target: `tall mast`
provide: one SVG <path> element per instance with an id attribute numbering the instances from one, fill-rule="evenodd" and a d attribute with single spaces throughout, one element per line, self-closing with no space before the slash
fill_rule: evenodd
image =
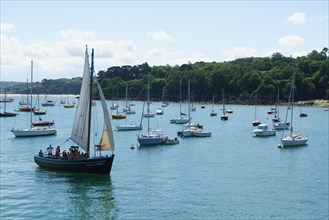
<path id="1" fill-rule="evenodd" d="M 30 117 L 30 125 L 32 129 L 32 96 L 33 88 L 32 90 L 33 84 L 33 61 L 31 61 L 31 85 L 30 100 L 31 98 L 30 105 L 30 114 L 31 112 Z"/>
<path id="2" fill-rule="evenodd" d="M 89 107 L 88 124 L 88 131 L 87 152 L 89 155 L 90 149 L 90 139 L 91 121 L 92 100 L 92 96 L 93 90 L 92 91 L 93 82 L 94 64 L 94 49 L 92 49 L 91 58 L 90 78 L 90 82 L 89 89 L 90 87 L 89 102 Z"/>
<path id="3" fill-rule="evenodd" d="M 295 74 L 293 74 L 292 86 L 291 90 L 292 88 L 291 103 L 291 128 L 290 133 L 292 134 L 290 134 L 292 137 L 293 129 L 293 114 L 294 98 L 294 89 L 295 85 L 294 87 L 295 81 Z"/>

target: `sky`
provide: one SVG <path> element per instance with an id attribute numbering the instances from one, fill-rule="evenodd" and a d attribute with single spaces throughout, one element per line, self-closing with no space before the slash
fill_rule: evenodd
<path id="1" fill-rule="evenodd" d="M 247 57 L 269 57 L 274 53 L 278 52 L 285 56 L 297 57 L 306 55 L 315 50 L 321 51 L 325 47 L 329 47 L 328 20 L 329 0 L 297 1 L 187 1 L 86 1 L 19 1 L 1 0 L 1 48 L 1 70 L 0 81 L 25 81 L 30 78 L 30 66 L 33 59 L 33 82 L 45 79 L 72 78 L 82 76 L 84 61 L 85 45 L 88 45 L 89 53 L 93 47 L 95 51 L 95 71 L 106 70 L 112 66 L 137 65 L 147 62 L 150 66 L 159 65 L 179 65 L 201 61 L 210 62 L 222 62 Z"/>

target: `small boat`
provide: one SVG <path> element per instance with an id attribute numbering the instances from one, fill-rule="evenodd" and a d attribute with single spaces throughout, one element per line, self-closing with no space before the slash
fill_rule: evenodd
<path id="1" fill-rule="evenodd" d="M 6 98 L 6 94 L 5 92 L 5 96 L 3 100 L 7 100 L 3 102 L 4 104 L 4 111 L 2 112 L 0 112 L 0 117 L 14 117 L 18 114 L 10 112 L 6 112 L 6 105 L 8 98 Z"/>
<path id="2" fill-rule="evenodd" d="M 191 118 L 186 116 L 186 114 L 182 112 L 182 103 L 181 94 L 182 94 L 181 90 L 182 84 L 181 86 L 182 82 L 181 77 L 180 75 L 180 93 L 179 100 L 180 100 L 179 104 L 180 108 L 179 107 L 180 112 L 178 113 L 180 113 L 178 118 L 172 119 L 171 118 L 170 123 L 177 124 L 184 124 L 188 123 Z M 190 108 L 188 108 L 188 111 L 190 111 Z"/>
<path id="3" fill-rule="evenodd" d="M 158 145 L 160 145 L 165 144 L 168 139 L 168 136 L 164 134 L 162 130 L 160 129 L 149 129 L 148 133 L 146 134 L 144 134 L 138 135 L 137 141 L 138 140 L 140 146 Z"/>
<path id="4" fill-rule="evenodd" d="M 276 121 L 278 122 L 274 122 L 273 125 L 274 129 L 276 130 L 280 130 L 289 129 L 290 123 L 281 121 Z"/>
<path id="5" fill-rule="evenodd" d="M 93 82 L 94 64 L 93 60 L 94 54 L 92 50 L 92 55 L 91 68 L 89 68 L 89 56 L 86 48 L 84 69 L 80 95 L 80 99 L 74 120 L 70 139 L 79 146 L 70 146 L 68 155 L 64 150 L 62 156 L 52 156 L 50 153 L 48 156 L 44 156 L 42 152 L 38 155 L 34 156 L 34 161 L 42 168 L 46 170 L 65 172 L 90 173 L 108 175 L 111 171 L 112 165 L 114 158 L 113 149 L 114 151 L 114 144 L 112 127 L 104 95 L 96 78 L 95 79 L 99 93 L 104 117 L 104 124 L 102 133 L 99 144 L 95 146 L 94 150 L 90 149 L 91 136 L 90 133 L 92 110 L 91 111 L 92 102 L 91 98 Z M 111 155 L 102 156 L 100 152 L 105 150 L 112 151 Z M 85 149 L 85 153 L 80 153 L 79 148 Z M 94 152 L 94 156 L 90 156 L 90 152 Z M 97 157 L 96 151 L 100 153 Z"/>
<path id="6" fill-rule="evenodd" d="M 55 124 L 54 120 L 50 120 L 42 121 L 44 120 L 41 120 L 37 121 L 33 121 L 32 124 L 34 126 L 51 126 Z"/>
<path id="7" fill-rule="evenodd" d="M 210 114 L 210 116 L 217 116 L 217 112 L 214 111 L 214 99 L 215 95 L 213 95 L 212 106 L 212 110 Z"/>
<path id="8" fill-rule="evenodd" d="M 258 101 L 257 94 L 256 95 L 256 101 L 254 115 L 255 119 L 252 121 L 252 125 L 255 126 L 257 126 L 261 124 L 261 122 L 260 121 L 256 119 L 257 111 L 257 105 Z"/>
<path id="9" fill-rule="evenodd" d="M 257 120 L 253 120 L 252 123 L 253 126 L 257 126 L 261 124 L 261 122 Z"/>
<path id="10" fill-rule="evenodd" d="M 34 107 L 26 106 L 22 106 L 24 107 L 19 107 L 19 109 L 18 110 L 22 112 L 32 112 L 36 109 Z"/>
<path id="11" fill-rule="evenodd" d="M 139 134 L 137 138 L 138 141 L 140 146 L 159 145 L 165 144 L 168 139 L 168 136 L 164 134 L 163 130 L 159 129 L 151 129 L 150 126 L 150 117 L 147 117 L 147 134 Z M 148 77 L 147 96 L 147 112 L 150 112 L 150 77 Z"/>
<path id="12" fill-rule="evenodd" d="M 6 94 L 5 93 L 5 98 L 1 99 L 0 98 L 0 103 L 10 103 L 14 101 L 14 99 L 10 98 L 6 98 Z"/>
<path id="13" fill-rule="evenodd" d="M 69 104 L 64 104 L 63 107 L 66 108 L 74 108 L 75 106 L 75 104 L 71 103 L 73 104 L 67 103 Z"/>
<path id="14" fill-rule="evenodd" d="M 47 110 L 38 109 L 34 109 L 33 112 L 35 115 L 45 115 L 47 111 Z"/>
<path id="15" fill-rule="evenodd" d="M 293 106 L 294 99 L 294 95 L 295 75 L 293 75 L 293 76 L 290 93 L 290 97 L 289 100 L 291 97 L 290 107 L 291 111 L 290 116 L 291 116 L 290 121 L 290 134 L 284 136 L 284 132 L 282 135 L 281 142 L 283 147 L 299 146 L 304 145 L 307 143 L 308 139 L 308 137 L 300 135 L 299 132 L 294 130 L 293 127 L 293 110 L 294 104 Z M 288 106 L 287 111 L 289 111 L 289 107 Z"/>
<path id="16" fill-rule="evenodd" d="M 222 104 L 223 104 L 222 108 L 223 112 L 222 113 L 221 120 L 225 121 L 228 120 L 228 116 L 225 108 L 224 95 L 224 88 L 222 88 Z"/>
<path id="17" fill-rule="evenodd" d="M 163 109 L 161 108 L 157 108 L 156 113 L 156 115 L 163 115 L 164 113 Z"/>
<path id="18" fill-rule="evenodd" d="M 135 105 L 131 103 L 132 104 L 131 106 L 129 102 L 128 101 L 128 83 L 126 83 L 126 106 L 127 107 L 123 108 L 123 112 L 125 112 L 127 114 L 133 114 L 137 113 L 130 107 L 133 106 Z"/>
<path id="19" fill-rule="evenodd" d="M 142 125 L 130 124 L 125 124 L 123 125 L 117 125 L 116 127 L 117 131 L 125 131 L 138 130 L 142 130 Z"/>
<path id="20" fill-rule="evenodd" d="M 302 111 L 302 107 L 301 105 L 301 110 L 299 116 L 302 117 L 307 117 L 308 115 L 308 114 Z"/>
<path id="21" fill-rule="evenodd" d="M 183 130 L 177 132 L 177 135 L 181 137 L 209 137 L 211 136 L 211 132 L 203 132 L 203 126 L 199 125 L 200 124 L 191 123 L 190 110 L 190 108 L 187 109 L 189 109 L 188 114 L 188 118 L 189 118 L 188 122 Z M 190 100 L 190 80 L 188 83 L 188 107 L 191 107 L 189 106 Z"/>
<path id="22" fill-rule="evenodd" d="M 276 131 L 273 129 L 269 129 L 267 124 L 261 124 L 257 126 L 257 129 L 253 130 L 254 135 L 257 136 L 262 136 L 260 137 L 268 136 L 272 136 L 276 135 Z"/>
<path id="23" fill-rule="evenodd" d="M 172 139 L 167 139 L 164 144 L 167 145 L 172 145 L 179 144 L 179 140 L 176 138 Z"/>
<path id="24" fill-rule="evenodd" d="M 15 113 L 9 112 L 0 112 L 0 117 L 14 117 L 18 114 Z"/>
<path id="25" fill-rule="evenodd" d="M 112 115 L 112 119 L 125 119 L 126 117 L 126 115 L 121 114 L 117 113 L 116 115 Z"/>
<path id="26" fill-rule="evenodd" d="M 43 103 L 40 104 L 43 106 L 45 106 L 50 107 L 55 106 L 55 102 L 51 100 L 45 100 L 47 101 Z M 47 99 L 47 97 L 45 98 Z"/>
<path id="27" fill-rule="evenodd" d="M 16 137 L 31 137 L 40 136 L 53 135 L 57 133 L 56 129 L 49 127 L 41 127 L 43 126 L 34 127 L 32 123 L 32 111 L 30 111 L 30 127 L 25 129 L 22 129 L 12 128 L 11 131 L 15 136 Z M 29 108 L 32 109 L 33 109 L 31 105 L 32 105 L 32 88 L 33 82 L 32 84 L 33 74 L 33 61 L 31 61 L 31 95 L 30 93 L 31 100 L 31 104 Z"/>

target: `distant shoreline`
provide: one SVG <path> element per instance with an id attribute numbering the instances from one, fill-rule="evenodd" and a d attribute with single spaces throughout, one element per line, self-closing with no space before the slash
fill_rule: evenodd
<path id="1" fill-rule="evenodd" d="M 294 105 L 299 106 L 310 106 L 325 107 L 329 107 L 329 100 L 323 99 L 316 99 L 314 100 L 310 100 L 300 101 L 294 102 Z M 225 104 L 228 105 L 232 105 L 230 104 L 237 105 L 255 105 L 256 103 L 254 99 L 247 99 L 245 100 L 236 100 L 226 101 Z M 77 96 L 79 95 L 71 94 L 47 94 L 49 97 L 53 96 L 62 97 L 66 95 L 71 96 Z M 257 106 L 258 105 L 275 105 L 275 103 L 270 103 L 263 100 L 258 100 Z M 201 104 L 212 104 L 212 102 L 208 101 L 202 102 L 204 101 L 196 101 L 192 103 Z M 20 96 L 23 94 L 7 94 L 7 98 L 9 98 L 12 96 L 17 97 L 15 96 Z M 280 105 L 288 105 L 288 102 L 280 102 Z M 4 93 L 0 93 L 0 99 L 4 97 Z M 223 103 L 219 102 L 215 102 L 214 104 L 218 105 Z M 161 100 L 150 100 L 156 102 L 161 102 Z M 176 101 L 168 101 L 174 103 L 179 103 Z M 144 101 L 142 100 L 129 100 L 132 101 Z M 125 101 L 124 99 L 120 99 L 117 101 Z M 181 103 L 186 103 L 187 101 L 185 100 Z M 42 96 L 46 94 L 41 94 L 40 94 Z M 36 95 L 35 93 L 34 96 Z"/>

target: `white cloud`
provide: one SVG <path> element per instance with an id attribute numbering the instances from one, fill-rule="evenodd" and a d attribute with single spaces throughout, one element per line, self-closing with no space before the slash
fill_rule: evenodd
<path id="1" fill-rule="evenodd" d="M 287 35 L 289 36 L 285 36 L 278 39 L 278 43 L 283 46 L 288 46 L 292 47 L 304 44 L 304 39 L 302 37 L 295 35 Z"/>
<path id="2" fill-rule="evenodd" d="M 82 31 L 77 29 L 59 30 L 59 40 L 55 43 L 51 43 L 42 41 L 34 42 L 22 42 L 18 39 L 13 37 L 9 37 L 2 33 L 1 36 L 1 77 L 3 80 L 10 79 L 17 81 L 25 81 L 28 68 L 31 60 L 34 60 L 35 66 L 34 77 L 35 81 L 40 81 L 44 79 L 70 78 L 74 77 L 81 76 L 83 67 L 85 45 L 89 45 L 89 52 L 91 52 L 91 48 L 95 48 L 95 66 L 96 72 L 100 70 L 105 70 L 111 66 L 118 65 L 134 65 L 140 62 L 136 53 L 136 46 L 133 40 L 124 40 L 114 41 L 97 39 L 96 33 L 91 31 Z"/>
<path id="3" fill-rule="evenodd" d="M 1 23 L 0 26 L 0 30 L 3 31 L 9 31 L 15 28 L 15 25 L 11 23 Z"/>
<path id="4" fill-rule="evenodd" d="M 229 60 L 233 60 L 238 58 L 247 57 L 253 57 L 257 56 L 257 52 L 256 50 L 252 48 L 242 47 L 234 47 L 234 48 L 223 50 L 223 52 Z"/>
<path id="5" fill-rule="evenodd" d="M 161 30 L 159 31 L 153 32 L 149 32 L 148 31 L 147 36 L 154 40 L 165 41 L 174 42 L 175 40 L 175 38 L 174 38 L 167 33 L 165 32 L 167 31 Z"/>
<path id="6" fill-rule="evenodd" d="M 297 12 L 296 12 L 290 16 L 287 20 L 287 22 L 289 22 L 293 24 L 293 25 L 304 24 L 308 21 L 307 20 L 305 13 Z"/>

